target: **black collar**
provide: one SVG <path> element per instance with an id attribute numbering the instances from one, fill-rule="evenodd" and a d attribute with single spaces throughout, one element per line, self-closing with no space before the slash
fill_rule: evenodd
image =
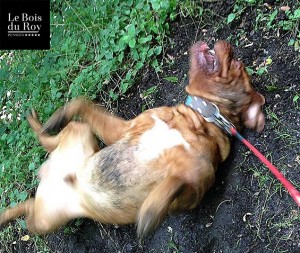
<path id="1" fill-rule="evenodd" d="M 185 104 L 186 105 L 199 113 L 207 122 L 211 122 L 215 124 L 229 135 L 232 135 L 231 130 L 231 128 L 235 128 L 235 126 L 224 116 L 220 114 L 220 110 L 219 109 L 215 104 L 204 99 L 200 97 L 188 95 L 186 99 Z"/>

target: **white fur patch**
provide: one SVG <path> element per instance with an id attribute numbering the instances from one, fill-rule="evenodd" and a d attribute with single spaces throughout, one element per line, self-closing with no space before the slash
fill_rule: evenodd
<path id="1" fill-rule="evenodd" d="M 169 128 L 167 124 L 161 120 L 156 116 L 151 116 L 155 121 L 153 128 L 147 131 L 141 136 L 138 147 L 138 157 L 144 161 L 150 161 L 154 159 L 158 158 L 161 153 L 166 150 L 176 146 L 183 145 L 187 149 L 189 149 L 190 145 L 183 137 L 181 133 L 178 130 Z"/>
<path id="2" fill-rule="evenodd" d="M 74 145 L 74 147 L 60 150 L 57 148 L 51 153 L 49 158 L 41 167 L 40 175 L 41 177 L 41 181 L 37 189 L 36 198 L 43 199 L 43 210 L 45 211 L 45 215 L 49 215 L 58 212 L 64 213 L 73 217 L 80 216 L 83 212 L 81 205 L 81 197 L 73 185 L 69 183 L 65 180 L 68 175 L 76 175 L 76 171 L 84 165 L 86 155 L 84 155 L 84 150 L 82 145 Z"/>

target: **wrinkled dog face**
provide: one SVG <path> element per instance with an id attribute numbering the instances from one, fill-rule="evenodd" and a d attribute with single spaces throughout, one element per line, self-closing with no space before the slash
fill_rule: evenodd
<path id="1" fill-rule="evenodd" d="M 220 41 L 215 44 L 214 50 L 211 50 L 205 42 L 198 42 L 191 48 L 190 53 L 191 64 L 189 74 L 189 84 L 187 87 L 187 92 L 192 95 L 196 95 L 201 97 L 205 97 L 216 103 L 229 118 L 238 117 L 240 123 L 242 123 L 245 127 L 253 129 L 259 132 L 263 130 L 265 122 L 264 116 L 261 110 L 261 106 L 265 103 L 264 97 L 253 89 L 249 76 L 242 62 L 234 58 L 231 45 L 225 41 Z"/>

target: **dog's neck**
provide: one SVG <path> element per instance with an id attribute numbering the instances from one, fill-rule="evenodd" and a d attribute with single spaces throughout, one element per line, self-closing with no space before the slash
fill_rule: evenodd
<path id="1" fill-rule="evenodd" d="M 213 103 L 202 98 L 201 97 L 188 95 L 185 102 L 185 105 L 191 108 L 195 111 L 199 113 L 207 122 L 211 122 L 213 123 L 228 134 L 231 135 L 230 129 L 231 127 L 235 127 L 228 119 L 221 114 L 219 108 Z"/>

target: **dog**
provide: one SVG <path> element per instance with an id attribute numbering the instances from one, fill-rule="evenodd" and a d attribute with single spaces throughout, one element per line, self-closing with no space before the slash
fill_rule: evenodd
<path id="1" fill-rule="evenodd" d="M 72 101 L 58 111 L 42 126 L 34 110 L 28 117 L 29 123 L 45 149 L 50 153 L 49 157 L 41 167 L 39 173 L 41 179 L 35 197 L 3 212 L 0 216 L 0 224 L 3 225 L 10 220 L 22 215 L 27 216 L 27 227 L 32 233 L 44 234 L 52 232 L 65 224 L 73 218 L 86 217 L 103 223 L 116 224 L 126 224 L 137 223 L 137 236 L 144 236 L 155 229 L 169 212 L 195 208 L 208 190 L 214 184 L 217 166 L 227 158 L 230 150 L 230 138 L 224 131 L 214 124 L 205 120 L 196 110 L 184 104 L 171 107 L 161 107 L 145 111 L 133 119 L 128 121 L 110 114 L 101 107 L 86 99 L 80 98 Z M 259 132 L 263 130 L 265 121 L 262 109 L 265 99 L 253 87 L 243 64 L 233 57 L 233 47 L 226 41 L 218 41 L 211 51 L 205 42 L 195 43 L 190 50 L 190 59 L 189 82 L 185 90 L 190 96 L 202 98 L 215 104 L 223 115 L 233 123 L 239 131 L 244 126 Z M 56 136 L 47 133 L 58 127 L 65 127 Z M 100 150 L 95 134 L 108 146 Z M 73 121 L 74 116 L 81 117 L 81 121 Z"/>

